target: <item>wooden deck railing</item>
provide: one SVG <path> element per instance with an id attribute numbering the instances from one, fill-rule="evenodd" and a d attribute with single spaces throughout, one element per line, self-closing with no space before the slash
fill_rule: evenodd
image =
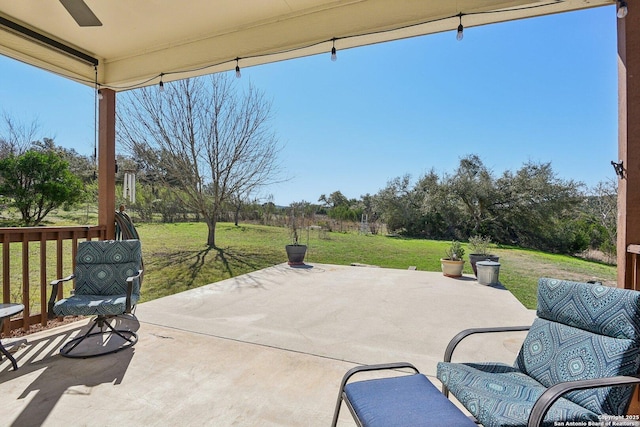
<path id="1" fill-rule="evenodd" d="M 638 256 L 640 255 L 640 244 L 632 244 L 627 246 L 627 268 L 631 270 L 631 289 L 638 290 L 640 291 L 640 280 Z"/>
<path id="2" fill-rule="evenodd" d="M 44 326 L 47 324 L 48 285 L 51 281 L 73 272 L 78 240 L 104 239 L 106 234 L 106 226 L 72 226 L 70 227 L 20 227 L 0 228 L 0 236 L 2 260 L 2 303 L 22 303 L 25 307 L 23 315 L 4 322 L 4 332 L 8 333 L 12 329 L 22 328 L 26 331 L 30 326 L 39 322 Z M 39 298 L 30 297 L 34 290 Z M 21 256 L 17 257 L 15 251 L 21 251 Z M 39 309 L 33 306 L 39 304 Z"/>
<path id="3" fill-rule="evenodd" d="M 630 272 L 630 277 L 625 284 L 626 287 L 635 290 L 640 290 L 640 278 L 639 269 L 640 265 L 638 261 L 638 258 L 640 254 L 640 244 L 632 244 L 627 246 L 626 258 L 627 257 L 626 267 Z M 640 413 L 640 387 L 636 387 L 627 412 L 627 415 L 636 415 Z"/>

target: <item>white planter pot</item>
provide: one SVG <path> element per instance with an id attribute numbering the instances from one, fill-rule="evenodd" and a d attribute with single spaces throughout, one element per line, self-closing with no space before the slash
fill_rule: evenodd
<path id="1" fill-rule="evenodd" d="M 443 274 L 448 277 L 461 277 L 464 266 L 464 260 L 459 260 L 441 259 L 441 266 Z"/>

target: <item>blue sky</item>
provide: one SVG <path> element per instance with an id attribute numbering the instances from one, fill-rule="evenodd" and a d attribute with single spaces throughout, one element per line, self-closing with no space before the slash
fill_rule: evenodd
<path id="1" fill-rule="evenodd" d="M 287 181 L 264 190 L 280 205 L 302 200 L 316 202 L 319 196 L 339 190 L 349 198 L 378 193 L 393 178 L 409 174 L 415 179 L 433 168 L 440 174 L 453 172 L 462 156 L 476 153 L 497 177 L 505 170 L 518 170 L 526 161 L 549 162 L 561 178 L 581 181 L 590 186 L 615 177 L 610 161 L 617 158 L 617 63 L 615 6 L 609 6 L 577 12 L 466 29 L 463 41 L 456 41 L 455 31 L 337 52 L 339 60 L 331 62 L 328 54 L 242 69 L 242 84 L 252 83 L 273 100 L 273 128 L 284 147 L 281 159 Z M 94 98 L 93 89 L 0 56 L 0 111 L 24 123 L 39 122 L 41 137 L 53 137 L 58 144 L 90 156 L 94 145 Z"/>

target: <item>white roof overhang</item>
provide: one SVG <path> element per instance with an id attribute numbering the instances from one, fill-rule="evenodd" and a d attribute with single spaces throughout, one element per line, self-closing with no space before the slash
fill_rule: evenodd
<path id="1" fill-rule="evenodd" d="M 235 69 L 237 57 L 241 67 L 245 67 L 331 51 L 333 42 L 338 50 L 456 29 L 461 21 L 467 27 L 614 4 L 613 0 L 379 0 L 211 0 L 169 1 L 147 0 L 87 0 L 83 1 L 101 22 L 101 26 L 79 26 L 59 0 L 0 0 L 0 53 L 24 62 L 90 85 L 97 83 L 101 86 L 121 90 L 158 83 L 161 76 L 166 81 Z M 73 3 L 80 0 L 64 0 Z"/>

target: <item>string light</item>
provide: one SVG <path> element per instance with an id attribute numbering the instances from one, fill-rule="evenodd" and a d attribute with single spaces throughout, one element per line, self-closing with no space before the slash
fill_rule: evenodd
<path id="1" fill-rule="evenodd" d="M 332 39 L 333 43 L 333 46 L 331 50 L 331 61 L 335 62 L 337 59 L 337 53 L 336 49 L 335 44 L 336 39 L 334 38 Z"/>
<path id="2" fill-rule="evenodd" d="M 236 62 L 235 73 L 236 78 L 241 78 L 241 73 L 239 65 L 239 59 L 241 58 L 236 58 Z"/>
<path id="3" fill-rule="evenodd" d="M 548 0 L 543 4 L 529 5 L 511 9 L 500 9 L 481 12 L 459 13 L 454 15 L 423 21 L 403 27 L 390 30 L 385 30 L 368 32 L 341 37 L 346 39 L 349 38 L 380 34 L 393 31 L 406 29 L 459 17 L 460 21 L 456 37 L 459 40 L 463 39 L 463 35 L 464 27 L 462 23 L 462 16 L 470 15 L 510 13 L 525 10 L 545 8 L 568 0 Z M 162 77 L 165 74 L 173 74 L 192 73 L 223 65 L 233 61 L 234 60 L 227 60 L 217 63 L 209 64 L 199 67 L 188 69 L 173 71 L 169 73 L 162 73 L 158 76 L 154 76 L 142 81 L 129 85 L 124 86 L 104 85 L 101 87 L 119 90 L 124 90 L 133 89 L 147 85 L 160 76 L 160 86 L 161 90 L 163 86 Z M 292 49 L 246 57 L 243 59 L 266 57 L 309 48 L 332 41 L 333 45 L 331 50 L 332 56 L 332 60 L 334 60 L 335 41 L 336 37 L 318 42 Z M 626 0 L 618 0 L 619 9 L 617 13 L 618 17 L 622 17 L 626 16 L 628 12 Z M 84 79 L 68 76 L 63 73 L 56 73 L 56 74 L 81 82 L 94 83 Z M 240 78 L 239 56 L 236 60 L 236 76 Z M 335 57 L 337 61 L 337 55 Z"/>
<path id="4" fill-rule="evenodd" d="M 159 89 L 162 93 L 164 90 L 164 84 L 162 79 L 164 74 L 165 73 L 161 73 L 160 76 Z"/>
<path id="5" fill-rule="evenodd" d="M 617 17 L 620 19 L 624 18 L 627 16 L 628 12 L 627 2 L 625 0 L 621 0 L 620 2 L 619 0 L 619 5 L 617 13 Z"/>

